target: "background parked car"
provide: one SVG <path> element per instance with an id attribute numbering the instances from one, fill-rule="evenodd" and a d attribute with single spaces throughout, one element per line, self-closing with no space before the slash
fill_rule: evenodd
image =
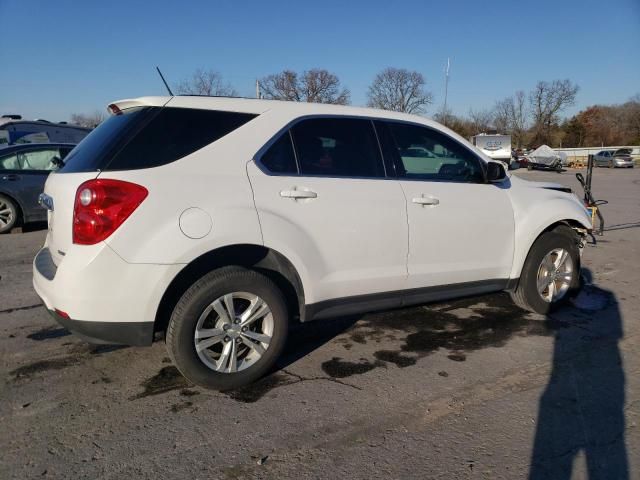
<path id="1" fill-rule="evenodd" d="M 60 163 L 75 146 L 74 144 L 39 143 L 10 146 L 0 149 L 0 233 L 6 233 L 16 226 L 30 222 L 43 221 L 47 218 L 46 209 L 39 206 L 38 201 L 39 194 L 43 191 L 45 182 L 50 172 L 57 169 Z"/>
<path id="2" fill-rule="evenodd" d="M 603 150 L 597 153 L 594 157 L 595 166 L 605 166 L 611 168 L 619 167 L 632 168 L 634 167 L 634 162 L 631 153 L 631 149 L 622 148 L 617 150 Z"/>
<path id="3" fill-rule="evenodd" d="M 8 145 L 31 143 L 45 143 L 52 142 L 76 144 L 80 142 L 84 137 L 90 133 L 91 129 L 75 125 L 64 123 L 55 123 L 44 120 L 22 120 L 21 115 L 5 115 L 0 118 L 0 147 Z"/>

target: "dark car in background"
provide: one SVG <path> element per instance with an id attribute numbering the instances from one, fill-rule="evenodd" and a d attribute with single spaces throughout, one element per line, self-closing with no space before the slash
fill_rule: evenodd
<path id="1" fill-rule="evenodd" d="M 91 129 L 76 125 L 68 124 L 65 122 L 56 123 L 43 120 L 23 120 L 20 115 L 3 115 L 0 119 L 0 147 L 11 145 L 30 143 L 47 143 L 52 142 L 77 144 L 86 136 L 90 133 Z"/>
<path id="2" fill-rule="evenodd" d="M 60 143 L 35 143 L 18 145 L 0 148 L 0 233 L 7 233 L 14 227 L 32 222 L 43 221 L 47 220 L 47 210 L 38 204 L 39 194 L 43 191 L 45 182 L 50 172 L 58 169 L 69 152 L 74 148 L 76 144 Z"/>

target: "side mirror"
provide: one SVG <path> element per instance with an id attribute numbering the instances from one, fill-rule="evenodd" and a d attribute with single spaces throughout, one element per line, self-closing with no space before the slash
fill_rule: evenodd
<path id="1" fill-rule="evenodd" d="M 502 162 L 490 161 L 488 164 L 487 174 L 487 178 L 490 183 L 497 183 L 502 181 L 507 177 L 507 173 L 504 165 Z"/>

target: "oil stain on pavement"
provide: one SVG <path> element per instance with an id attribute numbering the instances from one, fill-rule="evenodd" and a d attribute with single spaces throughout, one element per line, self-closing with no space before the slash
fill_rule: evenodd
<path id="1" fill-rule="evenodd" d="M 558 320 L 551 317 L 545 318 L 522 310 L 513 304 L 508 294 L 493 294 L 429 306 L 421 306 L 365 316 L 334 341 L 343 344 L 346 350 L 356 351 L 354 344 L 363 344 L 396 338 L 402 342 L 397 350 L 384 349 L 374 352 L 375 361 L 362 359 L 357 363 L 348 362 L 336 357 L 322 364 L 323 371 L 334 378 L 342 378 L 367 372 L 390 363 L 402 368 L 415 365 L 418 359 L 428 356 L 442 349 L 448 351 L 447 358 L 457 362 L 467 361 L 468 353 L 490 347 L 503 347 L 513 336 L 552 336 L 557 330 L 585 323 L 589 321 L 580 308 L 573 308 L 573 321 Z M 598 308 L 604 308 L 602 301 Z"/>
<path id="2" fill-rule="evenodd" d="M 323 371 L 333 378 L 345 378 L 354 375 L 360 375 L 379 367 L 383 367 L 387 364 L 379 360 L 372 362 L 362 358 L 360 362 L 354 362 L 344 361 L 338 357 L 334 357 L 330 360 L 322 363 L 321 367 Z"/>

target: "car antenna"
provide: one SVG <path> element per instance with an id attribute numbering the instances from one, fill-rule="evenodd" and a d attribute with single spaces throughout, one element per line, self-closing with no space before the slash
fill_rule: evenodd
<path id="1" fill-rule="evenodd" d="M 158 66 L 156 66 L 156 69 L 164 84 L 168 92 L 171 96 L 175 96 L 174 95 L 171 90 L 164 77 Z"/>

